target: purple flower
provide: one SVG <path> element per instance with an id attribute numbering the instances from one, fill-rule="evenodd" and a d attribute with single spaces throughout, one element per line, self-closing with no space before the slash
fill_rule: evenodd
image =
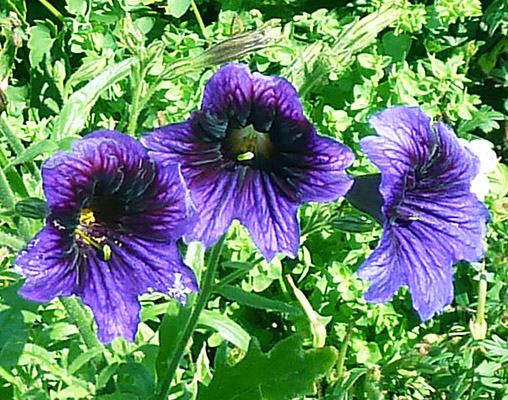
<path id="1" fill-rule="evenodd" d="M 379 136 L 370 136 L 360 140 L 363 150 L 381 171 L 381 182 L 379 190 L 383 200 L 382 213 L 384 220 L 384 233 L 376 249 L 358 271 L 359 278 L 371 280 L 371 286 L 364 296 L 370 302 L 387 302 L 401 285 L 407 285 L 412 295 L 413 306 L 423 320 L 427 320 L 453 301 L 453 264 L 461 260 L 478 261 L 484 256 L 484 239 L 489 215 L 485 207 L 470 190 L 472 180 L 479 172 L 479 161 L 470 151 L 462 146 L 451 128 L 442 122 L 431 126 L 430 119 L 418 108 L 395 106 L 373 116 L 369 121 Z"/>
<path id="2" fill-rule="evenodd" d="M 353 184 L 344 171 L 355 160 L 352 152 L 345 146 L 329 138 L 317 135 L 315 128 L 305 117 L 296 91 L 292 85 L 283 78 L 252 73 L 245 64 L 229 64 L 218 71 L 205 86 L 202 109 L 193 113 L 187 122 L 165 126 L 141 139 L 155 159 L 166 165 L 179 162 L 200 217 L 194 229 L 185 240 L 200 240 L 208 247 L 226 232 L 233 219 L 238 219 L 249 231 L 254 242 L 266 259 L 271 260 L 278 251 L 295 258 L 299 245 L 299 229 L 296 212 L 300 204 L 311 201 L 333 201 L 344 195 Z"/>
<path id="3" fill-rule="evenodd" d="M 137 328 L 140 308 L 137 295 L 155 290 L 164 292 L 184 303 L 187 293 L 198 290 L 194 274 L 182 261 L 176 242 L 188 229 L 191 210 L 178 166 L 159 167 L 148 155 L 139 143 L 131 137 L 115 131 L 97 131 L 74 143 L 72 152 L 59 152 L 44 162 L 42 168 L 44 190 L 51 211 L 46 225 L 18 256 L 15 261 L 15 269 L 27 278 L 19 293 L 32 301 L 46 302 L 58 296 L 78 295 L 93 311 L 99 329 L 98 338 L 106 344 L 119 335 L 133 342 Z"/>

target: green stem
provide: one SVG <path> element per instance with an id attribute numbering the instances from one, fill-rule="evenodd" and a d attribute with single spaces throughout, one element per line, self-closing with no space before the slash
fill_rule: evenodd
<path id="1" fill-rule="evenodd" d="M 134 79 L 132 80 L 133 84 L 133 94 L 131 108 L 131 116 L 128 127 L 128 133 L 132 136 L 134 135 L 137 129 L 138 118 L 143 106 L 140 106 L 140 100 L 147 68 L 145 64 L 144 60 L 139 60 L 137 65 L 133 65 L 133 74 L 139 75 Z M 136 69 L 138 69 L 137 74 Z"/>
<path id="2" fill-rule="evenodd" d="M 52 14 L 57 18 L 62 21 L 64 17 L 49 1 L 45 0 L 39 0 L 40 3 Z"/>
<path id="3" fill-rule="evenodd" d="M 487 290 L 488 286 L 485 274 L 485 260 L 482 263 L 482 269 L 480 275 L 478 290 L 478 295 L 477 310 L 476 314 L 470 321 L 470 330 L 472 335 L 475 340 L 481 340 L 485 339 L 487 332 L 488 327 L 485 318 L 485 310 L 486 306 Z"/>
<path id="4" fill-rule="evenodd" d="M 10 248 L 15 251 L 19 251 L 20 250 L 24 247 L 26 243 L 22 240 L 17 237 L 0 231 L 0 246 L 5 246 Z"/>
<path id="5" fill-rule="evenodd" d="M 201 291 L 197 302 L 188 319 L 181 337 L 172 355 L 172 358 L 169 364 L 166 377 L 160 386 L 159 394 L 156 394 L 155 399 L 162 400 L 167 399 L 169 390 L 178 366 L 190 339 L 197 325 L 199 317 L 206 305 L 209 297 L 213 291 L 213 283 L 223 245 L 226 237 L 224 235 L 215 246 L 211 250 L 209 258 L 208 266 L 202 279 L 201 286 Z"/>
<path id="6" fill-rule="evenodd" d="M 340 348 L 339 355 L 337 363 L 337 378 L 338 380 L 342 379 L 342 378 L 344 374 L 344 368 L 347 351 L 352 334 L 353 323 L 350 323 L 345 337 L 342 343 Z"/>
<path id="7" fill-rule="evenodd" d="M 236 280 L 245 276 L 245 274 L 249 273 L 252 268 L 263 260 L 263 258 L 256 258 L 252 263 L 252 267 L 250 268 L 243 269 L 239 269 L 229 274 L 222 278 L 221 279 L 220 283 L 216 285 L 215 284 L 212 291 L 217 292 L 225 286 L 235 281 Z"/>
<path id="8" fill-rule="evenodd" d="M 7 0 L 7 2 L 17 15 L 26 27 L 27 26 L 29 25 L 27 22 L 25 17 L 13 2 L 12 0 Z"/>
<path id="9" fill-rule="evenodd" d="M 92 329 L 89 317 L 87 316 L 83 307 L 79 302 L 76 297 L 59 297 L 59 298 L 71 320 L 75 324 L 79 331 L 87 347 L 90 349 L 97 347 L 102 347 L 102 345 L 99 341 L 95 333 Z"/>
<path id="10" fill-rule="evenodd" d="M 0 118 L 0 129 L 13 151 L 18 156 L 24 152 L 25 148 L 20 140 L 16 135 L 10 128 L 4 118 Z M 25 162 L 24 164 L 35 179 L 39 179 L 40 177 L 37 170 L 32 162 Z"/>
<path id="11" fill-rule="evenodd" d="M 206 29 L 202 18 L 198 8 L 194 0 L 191 0 L 191 6 L 194 13 L 199 26 L 201 31 L 204 38 L 207 39 L 207 36 L 205 30 Z"/>

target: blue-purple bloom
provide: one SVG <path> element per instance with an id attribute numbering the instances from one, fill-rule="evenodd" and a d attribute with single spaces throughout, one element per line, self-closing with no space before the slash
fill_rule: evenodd
<path id="1" fill-rule="evenodd" d="M 163 127 L 140 139 L 150 149 L 150 155 L 163 164 L 179 163 L 199 214 L 198 222 L 193 231 L 186 236 L 186 240 L 200 240 L 208 247 L 225 233 L 233 219 L 238 219 L 249 231 L 254 242 L 266 259 L 271 260 L 278 251 L 292 257 L 296 256 L 300 241 L 297 211 L 299 205 L 311 201 L 333 201 L 344 195 L 353 184 L 344 171 L 355 160 L 352 152 L 345 146 L 329 138 L 317 135 L 315 128 L 305 117 L 295 88 L 283 78 L 252 73 L 245 64 L 229 64 L 218 71 L 206 85 L 201 110 L 194 112 L 186 122 Z"/>
<path id="2" fill-rule="evenodd" d="M 18 256 L 15 261 L 15 269 L 27 278 L 19 293 L 30 300 L 44 302 L 59 296 L 78 295 L 93 311 L 98 327 L 98 338 L 106 344 L 119 335 L 133 342 L 139 321 L 140 306 L 137 298 L 139 294 L 154 291 L 164 292 L 184 303 L 189 292 L 198 290 L 194 274 L 182 261 L 176 242 L 190 228 L 193 218 L 187 192 L 178 165 L 162 167 L 155 163 L 137 141 L 126 135 L 113 131 L 97 131 L 74 143 L 72 152 L 58 152 L 42 164 L 43 186 L 50 210 L 46 225 Z"/>
<path id="3" fill-rule="evenodd" d="M 361 140 L 362 149 L 381 171 L 381 181 L 379 191 L 384 201 L 382 212 L 384 233 L 376 249 L 358 271 L 359 278 L 370 280 L 371 286 L 364 296 L 368 302 L 387 302 L 402 285 L 407 285 L 412 295 L 413 306 L 423 320 L 427 320 L 453 301 L 453 264 L 461 260 L 473 262 L 481 259 L 484 254 L 484 239 L 489 215 L 486 208 L 471 191 L 471 182 L 479 172 L 479 159 L 461 145 L 452 129 L 444 123 L 431 124 L 430 118 L 418 108 L 397 106 L 385 110 L 373 116 L 369 121 L 379 136 L 369 136 Z"/>

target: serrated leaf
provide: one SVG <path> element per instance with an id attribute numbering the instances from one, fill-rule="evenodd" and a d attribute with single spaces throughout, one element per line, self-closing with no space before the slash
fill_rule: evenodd
<path id="1" fill-rule="evenodd" d="M 121 79 L 128 75 L 134 60 L 132 57 L 119 63 L 109 66 L 99 75 L 82 88 L 71 95 L 62 109 L 55 122 L 53 135 L 53 139 L 60 140 L 67 136 L 72 136 L 82 130 L 86 122 L 92 107 L 102 92 Z"/>
<path id="2" fill-rule="evenodd" d="M 254 293 L 248 292 L 238 287 L 230 285 L 226 285 L 220 288 L 219 293 L 228 299 L 232 301 L 255 308 L 270 311 L 277 311 L 290 314 L 291 315 L 301 315 L 301 311 L 298 307 L 291 306 L 281 301 L 273 300 Z"/>
<path id="3" fill-rule="evenodd" d="M 189 8 L 191 4 L 191 0 L 168 0 L 168 12 L 173 16 L 177 18 L 179 18 L 185 14 Z"/>
<path id="4" fill-rule="evenodd" d="M 197 400 L 214 400 L 218 398 L 232 400 L 284 400 L 307 394 L 314 393 L 314 383 L 328 372 L 336 362 L 338 354 L 336 348 L 330 347 L 307 350 L 302 350 L 302 339 L 297 336 L 293 336 L 276 344 L 268 354 L 262 352 L 257 341 L 253 340 L 245 357 L 239 362 L 233 366 L 223 363 L 216 365 L 213 378 L 208 387 L 201 387 L 197 396 Z"/>
<path id="5" fill-rule="evenodd" d="M 247 351 L 250 339 L 250 335 L 239 325 L 228 317 L 217 312 L 207 310 L 203 310 L 199 318 L 199 324 L 207 326 L 215 330 L 226 340 L 243 350 Z"/>

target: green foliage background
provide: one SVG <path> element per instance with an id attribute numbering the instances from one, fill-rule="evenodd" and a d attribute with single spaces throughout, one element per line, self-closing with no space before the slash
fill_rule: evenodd
<path id="1" fill-rule="evenodd" d="M 380 227 L 344 201 L 333 204 L 309 204 L 300 209 L 302 236 L 298 258 L 264 262 L 244 229 L 236 223 L 230 230 L 220 262 L 218 280 L 169 393 L 171 399 L 328 399 L 508 399 L 508 239 L 508 176 L 506 143 L 508 106 L 508 3 L 504 0 L 366 1 L 254 0 L 53 0 L 5 0 L 0 3 L 0 398 L 26 400 L 65 399 L 131 400 L 149 398 L 166 375 L 167 361 L 181 333 L 182 322 L 194 301 L 185 309 L 161 293 L 143 295 L 140 328 L 135 344 L 118 339 L 106 347 L 87 345 L 59 300 L 41 306 L 24 300 L 15 293 L 23 280 L 10 269 L 16 253 L 43 225 L 43 220 L 26 212 L 27 198 L 43 198 L 40 171 L 41 162 L 57 150 L 68 150 L 72 141 L 98 128 L 116 129 L 137 136 L 163 124 L 182 121 L 199 105 L 204 84 L 225 59 L 204 50 L 229 38 L 267 26 L 258 51 L 238 58 L 262 73 L 286 76 L 298 89 L 307 115 L 322 134 L 341 140 L 355 151 L 357 159 L 350 173 L 357 175 L 376 171 L 359 149 L 359 139 L 373 133 L 366 120 L 374 113 L 392 104 L 420 105 L 427 114 L 450 124 L 460 136 L 470 140 L 479 136 L 493 142 L 501 162 L 491 175 L 492 189 L 486 202 L 492 215 L 487 241 L 488 249 L 485 263 L 455 265 L 455 302 L 441 315 L 423 325 L 412 309 L 410 294 L 403 288 L 388 304 L 366 304 L 361 295 L 367 287 L 354 273 L 376 245 L 381 233 Z M 479 282 L 487 281 L 486 338 L 474 340 L 470 326 L 475 320 Z M 199 276 L 207 263 L 203 250 L 196 244 L 182 250 Z"/>

